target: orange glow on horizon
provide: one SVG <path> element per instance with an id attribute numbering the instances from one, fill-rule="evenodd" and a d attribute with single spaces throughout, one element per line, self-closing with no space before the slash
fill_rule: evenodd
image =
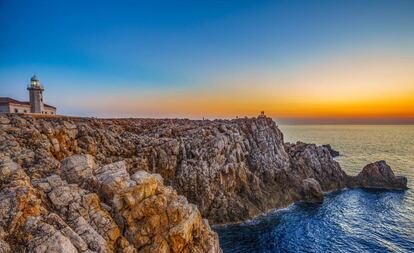
<path id="1" fill-rule="evenodd" d="M 220 77 L 213 80 L 205 80 L 206 85 L 199 87 L 169 91 L 157 90 L 137 91 L 131 95 L 119 94 L 104 99 L 100 98 L 92 103 L 97 111 L 111 112 L 115 115 L 122 113 L 130 115 L 150 115 L 170 117 L 215 118 L 228 118 L 248 116 L 255 116 L 263 109 L 267 115 L 275 118 L 296 119 L 414 119 L 414 58 L 407 57 L 403 58 L 397 55 L 358 54 L 354 55 L 329 58 L 302 69 L 294 69 L 288 72 L 274 73 L 266 75 L 257 74 L 241 75 L 234 79 Z M 108 111 L 108 105 L 109 101 L 112 106 Z"/>

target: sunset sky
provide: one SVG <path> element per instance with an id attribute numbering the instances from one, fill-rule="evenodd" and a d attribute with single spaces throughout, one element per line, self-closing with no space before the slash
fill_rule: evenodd
<path id="1" fill-rule="evenodd" d="M 255 116 L 261 111 L 283 123 L 393 123 L 414 122 L 414 0 L 362 1 L 169 1 L 22 1 L 0 0 L 0 95 L 22 100 L 28 100 L 26 86 L 34 72 L 45 87 L 45 100 L 58 108 L 59 114 L 106 117 L 149 117 L 232 118 L 238 116 Z"/>

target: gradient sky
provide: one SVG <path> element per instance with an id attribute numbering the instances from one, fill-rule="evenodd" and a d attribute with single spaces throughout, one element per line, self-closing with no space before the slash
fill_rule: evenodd
<path id="1" fill-rule="evenodd" d="M 0 0 L 0 96 L 7 96 L 26 101 L 28 96 L 25 86 L 35 72 L 45 87 L 45 101 L 57 107 L 60 114 L 107 117 L 152 117 L 229 118 L 237 116 L 255 116 L 263 109 L 267 114 L 283 122 L 414 122 L 414 0 L 362 1 L 223 1 L 40 1 Z"/>

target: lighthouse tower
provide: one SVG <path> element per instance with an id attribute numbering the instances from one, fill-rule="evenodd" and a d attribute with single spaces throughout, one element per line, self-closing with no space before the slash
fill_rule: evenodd
<path id="1" fill-rule="evenodd" d="M 33 113 L 42 113 L 44 112 L 43 93 L 44 90 L 42 86 L 36 76 L 35 74 L 31 79 L 27 89 L 29 91 L 30 105 L 30 112 Z"/>

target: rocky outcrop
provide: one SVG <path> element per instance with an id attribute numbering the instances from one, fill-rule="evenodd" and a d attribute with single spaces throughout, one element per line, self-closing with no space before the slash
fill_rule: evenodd
<path id="1" fill-rule="evenodd" d="M 286 143 L 285 146 L 290 158 L 291 168 L 292 173 L 303 179 L 312 178 L 318 181 L 323 191 L 331 191 L 341 189 L 346 187 L 346 173 L 341 168 L 338 162 L 334 161 L 329 151 L 326 147 L 313 144 L 309 144 L 298 142 L 295 144 Z"/>
<path id="2" fill-rule="evenodd" d="M 107 165 L 96 171 L 96 177 L 102 197 L 109 203 L 116 218 L 119 224 L 122 224 L 122 229 L 126 238 L 141 252 L 220 252 L 219 248 L 217 234 L 211 231 L 207 221 L 202 219 L 200 214 L 196 206 L 188 203 L 185 197 L 179 195 L 170 187 L 164 187 L 162 177 L 157 174 L 153 175 L 143 171 L 139 171 L 130 176 L 126 170 L 125 162 L 121 161 L 114 164 Z"/>
<path id="3" fill-rule="evenodd" d="M 144 235 L 142 231 L 126 229 L 121 223 L 133 227 L 136 222 L 127 211 L 131 208 L 125 202 L 119 209 L 115 208 L 117 196 L 134 190 L 134 184 L 141 180 L 147 180 L 142 171 L 161 175 L 165 185 L 174 189 L 178 193 L 163 194 L 182 203 L 181 208 L 190 208 L 182 213 L 182 217 L 186 217 L 199 228 L 190 233 L 195 238 L 203 238 L 208 234 L 201 227 L 205 222 L 190 217 L 198 217 L 191 204 L 185 205 L 175 194 L 184 195 L 189 203 L 195 204 L 202 216 L 214 224 L 243 221 L 274 208 L 284 207 L 296 201 L 320 202 L 324 196 L 320 192 L 332 191 L 346 187 L 365 187 L 359 180 L 346 175 L 337 162 L 333 160 L 329 148 L 306 143 L 284 144 L 283 135 L 273 120 L 265 117 L 224 120 L 150 119 L 108 119 L 53 117 L 48 118 L 13 115 L 0 116 L 0 157 L 8 157 L 21 166 L 31 182 L 58 176 L 69 185 L 73 184 L 90 194 L 96 194 L 121 231 L 122 238 L 131 243 L 132 247 L 159 242 L 173 249 L 170 243 L 172 239 L 167 236 L 167 231 L 163 231 L 157 239 L 152 234 L 140 244 L 132 241 L 133 236 Z M 159 190 L 154 190 L 157 197 Z M 168 202 L 161 206 L 169 206 Z M 153 214 L 162 217 L 160 213 Z"/>
<path id="4" fill-rule="evenodd" d="M 347 180 L 347 186 L 351 188 L 371 188 L 394 189 L 408 189 L 407 184 L 407 178 L 403 176 L 395 176 L 392 170 L 388 164 L 384 161 L 376 161 L 378 162 L 371 163 L 365 166 L 360 173 L 356 176 L 349 176 Z"/>
<path id="5" fill-rule="evenodd" d="M 8 159 L 3 159 L 0 164 L 0 236 L 1 248 L 3 252 L 23 252 L 22 248 L 18 246 L 28 238 L 31 233 L 27 231 L 25 224 L 27 223 L 30 217 L 39 217 L 44 210 L 41 207 L 40 202 L 41 202 L 35 190 L 30 183 L 30 179 L 18 165 Z"/>
<path id="6" fill-rule="evenodd" d="M 327 148 L 333 158 L 337 157 L 341 154 L 340 153 L 332 148 L 330 144 L 324 144 L 326 145 L 321 145 L 326 148 Z"/>
<path id="7" fill-rule="evenodd" d="M 64 253 L 89 252 L 128 252 L 220 252 L 217 234 L 210 229 L 207 221 L 202 219 L 196 206 L 189 204 L 185 198 L 179 195 L 172 189 L 163 185 L 162 178 L 158 175 L 140 171 L 130 177 L 123 162 L 107 165 L 101 168 L 97 167 L 89 155 L 78 155 L 62 160 L 62 178 L 55 174 L 39 179 L 31 179 L 19 165 L 6 158 L 0 159 L 0 252 L 60 252 Z M 94 192 L 79 187 L 89 182 Z M 101 193 L 99 189 L 108 189 Z"/>
<path id="8" fill-rule="evenodd" d="M 79 184 L 86 189 L 95 182 L 82 183 L 75 181 L 89 173 L 75 170 L 71 176 L 64 170 L 60 171 L 60 160 L 75 154 L 88 154 L 94 157 L 98 167 L 121 160 L 125 161 L 128 173 L 132 175 L 139 170 L 160 174 L 167 185 L 171 186 L 191 202 L 197 205 L 203 216 L 214 223 L 245 220 L 275 207 L 287 205 L 299 197 L 299 193 L 286 179 L 289 175 L 289 157 L 284 148 L 282 134 L 270 118 L 205 121 L 134 119 L 106 120 L 79 118 L 35 118 L 27 116 L 8 115 L 3 126 L 2 143 L 0 149 L 4 156 L 8 156 L 25 168 L 25 172 L 33 179 L 46 177 L 54 174 L 66 176 L 68 182 Z M 294 194 L 285 194 L 292 190 Z"/>
<path id="9" fill-rule="evenodd" d="M 298 174 L 300 178 L 309 178 L 316 181 L 320 186 L 323 192 L 333 191 L 345 188 L 367 188 L 390 189 L 407 189 L 407 178 L 403 176 L 396 176 L 388 164 L 384 161 L 379 161 L 366 165 L 357 176 L 349 176 L 341 169 L 339 163 L 332 159 L 331 152 L 325 145 L 320 146 L 299 142 L 295 144 L 286 143 L 285 147 L 290 157 L 292 172 Z M 320 197 L 311 198 L 303 197 L 303 200 L 312 202 L 320 200 Z M 305 184 L 302 185 L 306 188 Z"/>
<path id="10" fill-rule="evenodd" d="M 323 202 L 324 198 L 323 192 L 321 187 L 318 181 L 313 178 L 307 178 L 302 181 L 302 199 L 306 202 Z"/>

